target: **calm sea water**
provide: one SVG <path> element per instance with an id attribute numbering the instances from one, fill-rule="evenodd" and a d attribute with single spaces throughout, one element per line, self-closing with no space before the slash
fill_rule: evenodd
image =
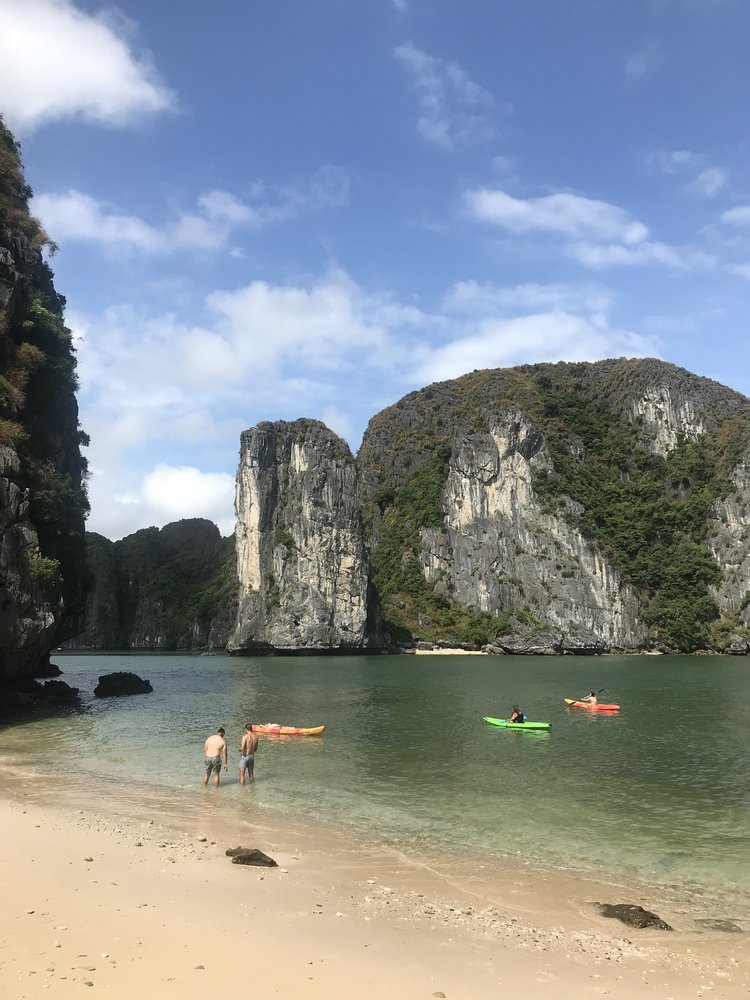
<path id="1" fill-rule="evenodd" d="M 232 808 L 314 818 L 393 845 L 415 856 L 447 850 L 500 859 L 521 856 L 543 865 L 641 880 L 713 901 L 725 916 L 750 916 L 750 665 L 745 659 L 669 657 L 531 658 L 460 656 L 263 658 L 58 655 L 65 680 L 82 690 L 86 711 L 0 729 L 0 763 L 47 773 L 52 781 L 132 795 L 189 803 L 212 795 Z M 256 760 L 256 785 L 239 799 L 236 750 L 245 721 L 327 726 L 323 737 L 263 739 Z M 128 669 L 152 680 L 154 694 L 100 701 L 91 696 L 99 673 Z M 203 740 L 221 724 L 227 729 L 230 765 L 218 791 L 201 787 Z M 506 716 L 516 701 L 532 720 L 551 721 L 551 732 L 538 734 L 498 730 L 482 723 L 482 715 Z M 580 696 L 592 688 L 605 688 L 601 699 L 622 704 L 621 714 L 605 716 L 564 707 L 562 698 Z"/>

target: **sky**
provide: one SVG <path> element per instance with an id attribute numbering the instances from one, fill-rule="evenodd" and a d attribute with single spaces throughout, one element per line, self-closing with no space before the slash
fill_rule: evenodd
<path id="1" fill-rule="evenodd" d="M 747 334 L 750 267 L 749 4 L 744 0 L 217 0 L 119 0 L 0 0 L 0 111 L 20 142 L 34 211 L 60 248 L 51 260 L 78 354 L 81 424 L 90 437 L 90 529 L 113 539 L 184 517 L 208 517 L 231 534 L 240 433 L 263 420 L 319 418 L 357 449 L 369 418 L 412 390 L 477 369 L 622 356 L 657 356 L 750 394 L 750 339 Z"/>

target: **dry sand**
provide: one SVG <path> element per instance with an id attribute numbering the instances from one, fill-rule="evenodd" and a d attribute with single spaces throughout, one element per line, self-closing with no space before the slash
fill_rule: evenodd
<path id="1" fill-rule="evenodd" d="M 210 807 L 214 795 L 244 794 L 236 788 L 206 789 L 206 812 L 187 829 L 150 816 L 72 808 L 9 785 L 0 801 L 0 998 L 105 996 L 133 1000 L 281 995 L 291 993 L 309 998 L 490 998 L 510 989 L 531 998 L 745 998 L 750 984 L 746 935 L 634 931 L 596 916 L 570 895 L 572 888 L 592 899 L 593 886 L 521 874 L 493 886 L 478 877 L 456 882 L 383 849 L 368 848 L 331 831 L 326 836 L 261 818 L 257 826 L 244 825 L 243 846 L 260 848 L 280 862 L 278 870 L 233 866 L 224 850 L 239 843 L 237 832 L 227 833 L 224 819 Z"/>

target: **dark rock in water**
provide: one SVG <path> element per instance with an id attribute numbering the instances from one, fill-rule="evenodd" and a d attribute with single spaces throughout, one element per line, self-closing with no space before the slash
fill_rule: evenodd
<path id="1" fill-rule="evenodd" d="M 34 677 L 39 678 L 55 678 L 61 676 L 63 672 L 58 665 L 51 663 L 48 656 L 45 661 L 40 662 L 40 663 L 34 672 Z"/>
<path id="2" fill-rule="evenodd" d="M 649 928 L 672 931 L 674 929 L 655 914 L 635 904 L 618 904 L 596 903 L 599 908 L 600 916 L 615 918 L 632 927 L 639 929 Z"/>
<path id="3" fill-rule="evenodd" d="M 226 850 L 226 855 L 232 857 L 232 864 L 237 864 L 271 868 L 278 867 L 277 862 L 260 850 L 238 847 Z"/>
<path id="4" fill-rule="evenodd" d="M 56 680 L 48 680 L 40 687 L 40 696 L 46 700 L 61 701 L 72 701 L 79 698 L 79 689 L 71 686 L 64 682 Z"/>
<path id="5" fill-rule="evenodd" d="M 153 691 L 150 681 L 143 679 L 131 672 L 116 672 L 100 676 L 99 681 L 94 691 L 95 697 L 102 697 L 119 696 L 149 693 Z"/>
<path id="6" fill-rule="evenodd" d="M 506 653 L 518 655 L 558 655 L 562 652 L 563 644 L 563 633 L 553 629 L 548 630 L 540 630 L 530 634 L 521 636 L 515 635 L 498 636 L 493 644 L 499 646 Z"/>
<path id="7" fill-rule="evenodd" d="M 496 655 L 504 655 L 504 650 L 500 646 L 493 644 L 488 644 L 482 647 L 482 649 L 485 653 Z"/>
<path id="8" fill-rule="evenodd" d="M 696 923 L 707 929 L 729 933 L 744 933 L 743 928 L 732 920 L 719 918 L 705 918 L 703 919 L 696 919 Z"/>

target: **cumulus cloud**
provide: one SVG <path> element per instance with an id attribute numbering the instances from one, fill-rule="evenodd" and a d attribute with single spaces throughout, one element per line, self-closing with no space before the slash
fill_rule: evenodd
<path id="1" fill-rule="evenodd" d="M 489 116 L 495 103 L 491 94 L 473 80 L 457 63 L 429 55 L 409 42 L 395 48 L 394 54 L 410 73 L 417 93 L 420 112 L 417 123 L 417 131 L 424 140 L 445 150 L 450 150 L 466 144 L 491 138 L 496 133 Z"/>
<path id="2" fill-rule="evenodd" d="M 714 256 L 648 239 L 649 229 L 623 209 L 610 203 L 565 192 L 528 199 L 516 198 L 501 190 L 491 189 L 465 191 L 464 204 L 469 216 L 477 220 L 498 226 L 514 234 L 547 234 L 564 238 L 563 251 L 570 258 L 587 267 L 598 270 L 610 267 L 656 264 L 682 270 L 715 267 L 719 263 Z"/>
<path id="3" fill-rule="evenodd" d="M 728 180 L 728 176 L 727 171 L 722 168 L 714 167 L 710 167 L 700 171 L 696 177 L 686 185 L 686 190 L 701 197 L 714 197 L 724 188 Z"/>
<path id="4" fill-rule="evenodd" d="M 613 330 L 599 320 L 564 312 L 547 312 L 518 317 L 498 319 L 487 317 L 478 322 L 473 332 L 453 340 L 432 351 L 418 369 L 418 376 L 424 383 L 453 378 L 470 370 L 554 360 L 573 361 L 589 361 L 619 355 L 653 355 L 659 352 L 655 340 L 624 331 Z"/>
<path id="5" fill-rule="evenodd" d="M 30 132 L 48 122 L 60 119 L 80 118 L 93 123 L 116 127 L 131 125 L 143 116 L 175 109 L 175 96 L 161 80 L 147 54 L 136 52 L 132 43 L 133 26 L 121 16 L 109 12 L 92 15 L 75 6 L 70 0 L 0 0 L 2 27 L 0 36 L 0 107 L 10 126 L 20 132 Z"/>
<path id="6" fill-rule="evenodd" d="M 345 205 L 349 197 L 349 178 L 338 168 L 326 166 L 305 181 L 281 187 L 258 184 L 253 187 L 252 200 L 244 201 L 227 191 L 214 190 L 201 194 L 194 209 L 177 211 L 172 218 L 158 225 L 120 211 L 117 207 L 74 189 L 57 193 L 42 193 L 32 200 L 31 208 L 58 242 L 81 241 L 97 243 L 111 249 L 132 250 L 146 254 L 163 255 L 186 250 L 215 250 L 225 246 L 232 232 L 239 229 L 255 230 L 294 218 L 306 211 Z"/>
<path id="7" fill-rule="evenodd" d="M 159 464 L 134 484 L 132 491 L 110 494 L 106 477 L 94 471 L 90 486 L 92 513 L 88 528 L 115 540 L 140 528 L 151 526 L 162 527 L 168 523 L 185 518 L 203 517 L 217 524 L 222 535 L 230 535 L 234 529 L 233 501 L 234 497 L 234 476 L 227 473 L 203 472 L 197 468 L 188 466 L 176 467 L 164 464 Z M 104 502 L 98 503 L 100 491 Z"/>
<path id="8" fill-rule="evenodd" d="M 574 238 L 590 238 L 621 241 L 626 244 L 636 244 L 648 236 L 648 229 L 619 207 L 606 202 L 565 192 L 529 199 L 516 198 L 501 190 L 491 189 L 468 190 L 464 196 L 465 205 L 470 215 L 478 220 L 498 225 L 514 233 L 525 233 L 533 231 L 544 231 Z"/>
<path id="9" fill-rule="evenodd" d="M 660 67 L 665 58 L 665 52 L 659 42 L 654 39 L 647 39 L 635 50 L 626 57 L 624 64 L 625 73 L 628 78 L 635 81 L 642 79 Z"/>
<path id="10" fill-rule="evenodd" d="M 740 205 L 724 212 L 721 216 L 721 221 L 728 224 L 741 226 L 750 225 L 750 205 Z"/>

